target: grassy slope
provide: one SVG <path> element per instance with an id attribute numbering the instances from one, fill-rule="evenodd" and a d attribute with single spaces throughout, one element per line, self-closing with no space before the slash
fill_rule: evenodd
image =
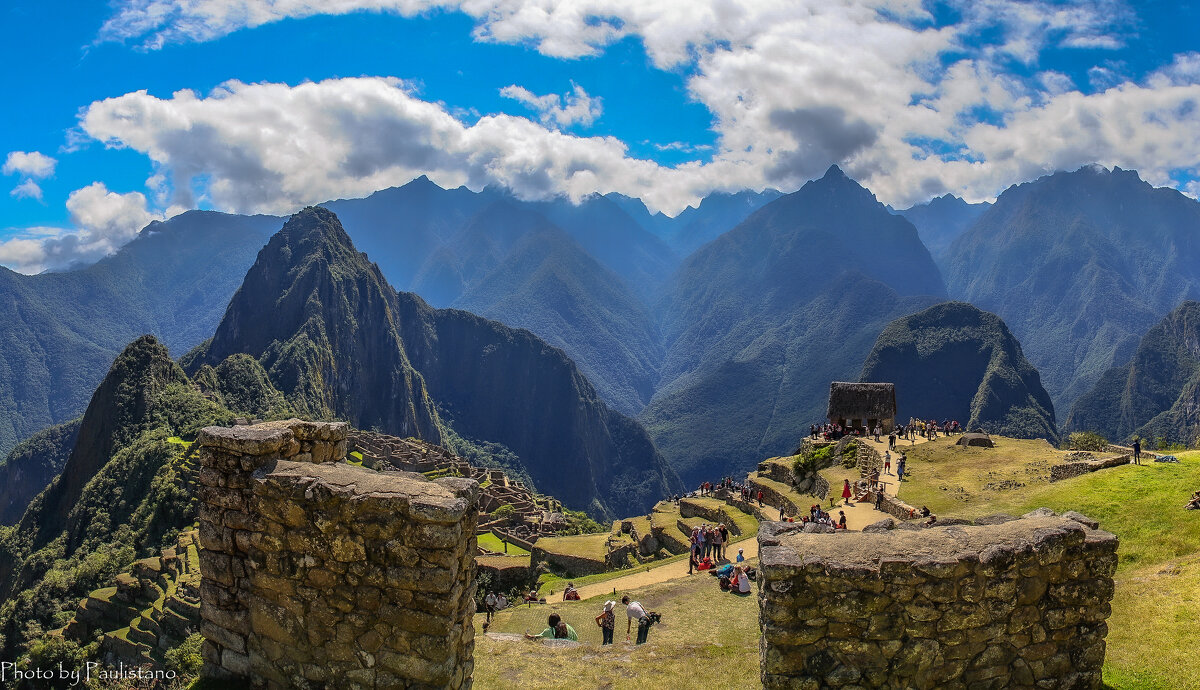
<path id="1" fill-rule="evenodd" d="M 998 438 L 996 449 L 961 449 L 941 440 L 907 450 L 913 481 L 905 483 L 900 496 L 914 505 L 927 505 L 940 516 L 974 516 L 1002 512 L 1018 515 L 1043 505 L 1059 511 L 1076 510 L 1100 521 L 1103 528 L 1121 537 L 1105 672 L 1106 683 L 1121 690 L 1192 687 L 1192 680 L 1200 676 L 1200 658 L 1193 652 L 1200 647 L 1200 630 L 1195 627 L 1200 603 L 1200 512 L 1181 510 L 1184 502 L 1200 485 L 1200 452 L 1179 453 L 1180 463 L 1117 467 L 1054 483 L 1048 481 L 1048 466 L 1058 454 L 1045 443 Z M 985 484 L 1007 479 L 1025 483 L 1025 487 L 999 491 L 982 489 Z"/>
<path id="2" fill-rule="evenodd" d="M 512 555 L 529 555 L 529 551 L 511 543 L 505 548 L 504 543 L 493 534 L 487 532 L 486 534 L 478 535 L 477 539 L 480 546 L 497 553 L 506 553 Z"/>
<path id="3" fill-rule="evenodd" d="M 714 578 L 700 575 L 654 586 L 633 594 L 649 609 L 661 612 L 664 623 L 652 628 L 648 644 L 638 647 L 624 645 L 625 617 L 623 609 L 618 608 L 616 646 L 600 647 L 600 632 L 593 620 L 607 597 L 597 597 L 581 602 L 560 602 L 530 607 L 523 606 L 497 614 L 490 631 L 506 633 L 541 632 L 550 613 L 557 612 L 576 630 L 583 645 L 570 649 L 554 649 L 526 640 L 495 640 L 483 635 L 476 636 L 474 685 L 482 690 L 517 687 L 639 688 L 688 687 L 701 678 L 717 681 L 722 688 L 760 688 L 758 669 L 758 606 L 755 596 L 740 597 L 720 591 Z M 476 616 L 477 632 L 481 632 L 483 616 Z"/>

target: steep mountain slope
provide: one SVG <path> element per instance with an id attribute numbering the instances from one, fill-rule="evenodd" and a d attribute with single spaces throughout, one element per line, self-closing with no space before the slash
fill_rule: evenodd
<path id="1" fill-rule="evenodd" d="M 761 192 L 745 191 L 733 193 L 715 193 L 703 199 L 697 207 L 689 207 L 676 216 L 670 232 L 664 239 L 681 256 L 689 255 L 698 248 L 735 227 L 760 208 L 782 196 L 782 192 L 769 189 Z"/>
<path id="2" fill-rule="evenodd" d="M 334 213 L 319 207 L 311 207 L 292 217 L 262 250 L 229 305 L 228 310 L 202 355 L 188 362 L 190 371 L 204 364 L 215 366 L 233 354 L 244 353 L 256 358 L 296 412 L 316 418 L 348 419 L 360 428 L 379 427 L 404 436 L 416 436 L 438 444 L 442 439 L 441 429 L 421 376 L 410 365 L 400 336 L 394 306 L 394 294 L 377 267 L 356 251 Z"/>
<path id="3" fill-rule="evenodd" d="M 972 430 L 979 428 L 1009 437 L 1058 439 L 1052 403 L 1041 383 L 1037 370 L 1025 359 L 1019 343 L 999 317 L 962 302 L 949 302 L 893 321 L 881 332 L 863 367 L 860 381 L 895 382 L 899 419 L 954 419 Z"/>
<path id="4" fill-rule="evenodd" d="M 213 340 L 187 361 L 190 371 L 240 352 L 255 356 L 292 407 L 306 414 L 346 419 L 356 426 L 438 442 L 449 435 L 442 425 L 451 424 L 456 434 L 474 441 L 499 443 L 515 454 L 540 490 L 558 496 L 565 504 L 604 516 L 640 513 L 679 484 L 639 425 L 606 407 L 566 355 L 530 334 L 461 311 L 433 309 L 415 295 L 395 292 L 384 280 L 379 269 L 356 251 L 334 214 L 318 206 L 297 213 L 265 247 L 234 298 Z"/>
<path id="5" fill-rule="evenodd" d="M 1092 387 L 1106 370 L 1127 362 L 1141 335 L 1182 300 L 1200 298 L 1200 204 L 1171 189 L 1156 189 L 1140 180 L 1136 172 L 1090 166 L 1071 173 L 1059 173 L 1007 189 L 978 221 L 952 244 L 945 257 L 947 284 L 952 297 L 970 302 L 1003 318 L 1023 344 L 1026 355 L 1038 369 L 1060 415 L 1066 413 L 1079 396 Z"/>
<path id="6" fill-rule="evenodd" d="M 955 239 L 967 230 L 992 204 L 984 202 L 972 204 L 951 194 L 946 194 L 928 201 L 897 212 L 911 222 L 917 229 L 921 239 L 940 266 L 941 257 Z"/>
<path id="7" fill-rule="evenodd" d="M 16 658 L 27 640 L 62 624 L 64 612 L 73 611 L 80 598 L 138 558 L 156 551 L 196 519 L 194 488 L 196 470 L 184 445 L 171 440 L 175 436 L 193 437 L 202 426 L 231 423 L 233 415 L 205 398 L 190 383 L 164 346 L 148 335 L 130 344 L 119 356 L 96 391 L 79 426 L 77 438 L 61 474 L 32 501 L 16 527 L 0 531 L 0 617 L 0 651 L 8 658 Z"/>
<path id="8" fill-rule="evenodd" d="M 938 270 L 909 222 L 888 212 L 873 196 L 834 167 L 822 178 L 763 207 L 736 228 L 701 248 L 684 262 L 659 307 L 668 349 L 661 388 L 642 416 L 662 451 L 689 484 L 744 469 L 766 453 L 789 451 L 799 429 L 821 418 L 829 379 L 856 375 L 878 332 L 890 320 L 933 304 L 944 294 Z"/>
<path id="9" fill-rule="evenodd" d="M 1200 302 L 1185 301 L 1147 332 L 1141 340 L 1131 361 L 1106 372 L 1092 389 L 1077 400 L 1068 418 L 1067 425 L 1069 429 L 1096 431 L 1113 440 L 1122 441 L 1136 435 L 1140 438 L 1193 445 L 1200 436 Z"/>
<path id="10" fill-rule="evenodd" d="M 211 333 L 255 253 L 283 220 L 266 216 L 240 216 L 194 211 L 146 227 L 139 236 L 114 255 L 82 270 L 27 276 L 0 269 L 0 382 L 0 454 L 5 454 L 20 440 L 39 430 L 80 416 L 101 377 L 124 345 L 143 333 L 154 333 L 176 352 L 186 351 Z"/>
<path id="11" fill-rule="evenodd" d="M 47 486 L 62 470 L 75 444 L 81 419 L 76 420 L 44 429 L 17 445 L 0 466 L 0 524 L 13 524 L 21 518 L 31 500 Z"/>
<path id="12" fill-rule="evenodd" d="M 622 281 L 595 261 L 561 230 L 547 226 L 526 234 L 500 261 L 498 266 L 454 302 L 454 306 L 538 334 L 550 344 L 567 352 L 604 400 L 622 413 L 637 415 L 652 398 L 658 379 L 658 369 L 663 356 L 659 335 L 647 308 L 626 289 Z"/>

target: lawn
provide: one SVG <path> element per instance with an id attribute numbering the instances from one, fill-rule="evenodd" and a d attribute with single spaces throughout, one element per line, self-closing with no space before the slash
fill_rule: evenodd
<path id="1" fill-rule="evenodd" d="M 1049 466 L 1063 456 L 1044 442 L 997 438 L 997 448 L 963 448 L 942 440 L 920 445 L 908 452 L 912 481 L 905 481 L 899 497 L 914 506 L 927 506 L 938 516 L 974 517 L 994 513 L 1020 514 L 1044 506 L 1061 512 L 1073 509 L 1100 521 L 1101 527 L 1121 537 L 1119 572 L 1185 557 L 1200 552 L 1200 514 L 1180 509 L 1194 490 L 1200 489 L 1200 452 L 1178 453 L 1180 463 L 1153 463 L 1116 467 L 1053 483 L 1049 482 Z"/>
<path id="2" fill-rule="evenodd" d="M 537 641 L 494 639 L 482 633 L 483 616 L 475 616 L 476 636 L 474 686 L 482 689 L 522 687 L 539 688 L 599 688 L 658 689 L 662 687 L 690 687 L 701 681 L 729 689 L 761 687 L 758 670 L 758 606 L 755 596 L 741 597 L 720 591 L 713 577 L 699 575 L 652 586 L 631 594 L 649 609 L 662 613 L 663 623 L 652 627 L 648 644 L 639 647 L 625 644 L 625 612 L 618 606 L 616 645 L 601 647 L 599 630 L 594 621 L 607 597 L 597 597 L 581 602 L 561 602 L 513 609 L 497 614 L 490 632 L 506 633 L 541 632 L 550 613 L 560 614 L 578 632 L 582 645 L 566 649 L 550 648 Z"/>
<path id="3" fill-rule="evenodd" d="M 607 541 L 612 534 L 608 532 L 603 533 L 557 537 L 544 537 L 538 540 L 536 546 L 550 553 L 562 554 L 603 561 L 607 552 Z"/>
<path id="4" fill-rule="evenodd" d="M 529 551 L 520 547 L 513 543 L 509 543 L 506 550 L 503 542 L 493 534 L 489 532 L 476 536 L 479 546 L 497 553 L 506 553 L 510 555 L 529 555 Z"/>

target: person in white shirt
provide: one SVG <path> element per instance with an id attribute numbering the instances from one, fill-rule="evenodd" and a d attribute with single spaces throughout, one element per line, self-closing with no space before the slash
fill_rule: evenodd
<path id="1" fill-rule="evenodd" d="M 636 644 L 644 644 L 647 640 L 650 621 L 643 607 L 639 602 L 631 601 L 629 595 L 624 595 L 621 603 L 627 606 L 627 643 L 629 640 L 633 620 L 637 620 L 639 625 L 638 628 Z"/>
<path id="2" fill-rule="evenodd" d="M 497 608 L 498 599 L 494 592 L 488 592 L 484 602 L 485 603 L 486 619 L 490 623 Z"/>

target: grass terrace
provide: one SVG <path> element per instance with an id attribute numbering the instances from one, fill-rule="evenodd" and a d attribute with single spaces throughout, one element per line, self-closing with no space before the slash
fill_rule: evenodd
<path id="1" fill-rule="evenodd" d="M 506 552 L 504 543 L 496 536 L 489 532 L 476 536 L 479 546 L 497 553 L 506 553 L 509 555 L 528 556 L 531 552 L 513 543 L 508 543 Z"/>

